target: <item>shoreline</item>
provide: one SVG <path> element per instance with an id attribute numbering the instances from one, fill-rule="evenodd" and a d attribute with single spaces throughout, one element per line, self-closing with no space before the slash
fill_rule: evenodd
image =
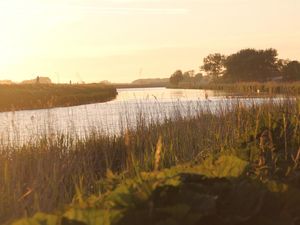
<path id="1" fill-rule="evenodd" d="M 205 90 L 224 91 L 229 93 L 232 92 L 252 94 L 286 94 L 291 95 L 300 94 L 300 82 L 249 82 L 223 83 L 209 83 L 205 84 L 197 83 L 182 83 L 178 85 L 168 85 L 167 88 L 180 89 L 198 89 Z"/>
<path id="2" fill-rule="evenodd" d="M 15 85 L 0 85 L 0 113 L 7 112 L 12 112 L 26 110 L 53 109 L 54 108 L 76 106 L 88 104 L 101 103 L 110 101 L 116 98 L 117 94 L 117 90 L 114 86 L 99 84 L 82 84 L 78 85 L 56 84 L 19 84 Z"/>

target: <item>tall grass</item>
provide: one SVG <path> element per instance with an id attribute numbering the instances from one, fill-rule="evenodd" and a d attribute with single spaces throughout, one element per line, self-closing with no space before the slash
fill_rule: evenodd
<path id="1" fill-rule="evenodd" d="M 114 87 L 101 84 L 84 84 L 76 85 L 54 84 L 16 84 L 12 85 L 0 85 L 0 111 L 10 111 L 28 109 L 35 109 L 68 106 L 108 101 L 116 97 L 117 93 L 116 88 Z"/>
<path id="2" fill-rule="evenodd" d="M 135 129 L 124 129 L 120 135 L 104 135 L 100 132 L 95 132 L 84 139 L 77 139 L 69 135 L 57 135 L 34 140 L 23 146 L 8 146 L 2 145 L 0 149 L 0 223 L 16 218 L 33 214 L 38 211 L 49 212 L 61 207 L 73 200 L 77 187 L 85 194 L 98 193 L 102 191 L 100 182 L 105 176 L 107 172 L 122 173 L 126 176 L 130 176 L 134 170 L 151 171 L 170 167 L 182 163 L 201 160 L 212 154 L 216 156 L 220 153 L 234 153 L 256 163 L 265 173 L 276 177 L 298 168 L 299 160 L 297 156 L 300 145 L 300 106 L 297 101 L 287 100 L 283 102 L 271 102 L 260 105 L 256 104 L 249 105 L 237 104 L 226 107 L 219 107 L 218 113 L 200 109 L 190 117 L 181 114 L 179 109 L 171 118 L 166 118 L 162 121 L 147 121 L 142 113 L 137 119 L 137 125 Z"/>
<path id="3" fill-rule="evenodd" d="M 250 94 L 257 93 L 257 89 L 258 90 L 262 93 L 271 94 L 300 94 L 300 82 L 278 82 L 272 81 L 274 82 L 237 82 L 233 83 L 215 82 L 208 83 L 204 84 L 205 83 L 200 83 L 194 82 L 196 83 L 187 82 L 181 83 L 180 82 L 178 86 L 170 86 L 173 88 L 187 88 L 198 89 L 217 90 L 230 92 L 245 93 Z"/>

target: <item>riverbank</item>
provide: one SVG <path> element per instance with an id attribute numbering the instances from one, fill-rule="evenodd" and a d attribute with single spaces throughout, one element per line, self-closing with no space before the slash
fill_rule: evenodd
<path id="1" fill-rule="evenodd" d="M 81 221 L 85 224 L 101 224 L 100 220 L 107 217 L 107 224 L 115 224 L 128 218 L 128 224 L 135 224 L 133 218 L 144 218 L 152 213 L 164 220 L 173 220 L 182 215 L 178 222 L 191 212 L 216 218 L 227 218 L 246 222 L 237 224 L 249 224 L 262 218 L 257 212 L 265 212 L 263 216 L 269 219 L 275 215 L 294 220 L 298 214 L 297 208 L 285 210 L 279 205 L 271 215 L 261 209 L 273 204 L 273 200 L 264 196 L 267 186 L 262 181 L 269 180 L 271 186 L 273 180 L 279 181 L 279 187 L 285 188 L 279 193 L 290 195 L 284 190 L 299 189 L 297 178 L 299 173 L 300 121 L 298 117 L 300 108 L 297 102 L 288 100 L 284 102 L 271 102 L 260 105 L 256 104 L 246 107 L 240 104 L 226 108 L 220 107 L 218 113 L 212 113 L 206 110 L 199 110 L 190 118 L 183 117 L 179 112 L 171 119 L 165 119 L 163 124 L 156 121 L 147 124 L 142 117 L 137 118 L 137 129 L 123 131 L 120 136 L 107 136 L 96 132 L 83 140 L 77 140 L 67 135 L 53 136 L 35 140 L 23 147 L 9 146 L 0 146 L 0 223 L 26 216 L 31 216 L 38 212 L 54 213 L 54 217 L 45 217 L 54 220 L 47 225 L 60 224 L 56 216 L 64 216 L 65 205 L 74 202 L 69 208 L 67 219 Z M 245 201 L 237 202 L 232 211 L 220 212 L 223 204 L 230 203 L 231 198 L 216 202 L 221 192 L 243 190 L 245 185 L 250 188 L 249 192 L 240 192 L 241 198 L 248 202 L 248 193 L 259 193 L 252 190 L 252 177 L 255 184 L 262 188 L 261 193 L 251 205 L 251 211 L 236 211 Z M 211 162 L 218 162 L 219 157 L 235 157 L 231 160 L 220 161 L 221 168 L 214 167 Z M 208 208 L 198 206 L 204 200 L 211 204 Z M 157 203 L 151 198 L 158 195 L 162 202 Z M 228 177 L 220 180 L 202 177 L 198 174 L 213 178 Z M 240 165 L 247 165 L 240 170 L 237 170 L 236 162 Z M 293 196 L 296 200 L 300 195 L 296 191 Z M 195 197 L 195 202 L 190 202 L 189 196 Z M 238 182 L 232 181 L 232 172 L 236 178 Z M 41 219 L 31 221 L 42 221 L 46 218 L 37 216 Z M 180 198 L 171 197 L 172 192 Z M 286 204 L 291 204 L 290 200 L 284 200 Z M 190 220 L 198 222 L 198 217 Z M 163 211 L 168 214 L 155 214 Z M 186 193 L 181 198 L 179 193 Z M 93 223 L 96 216 L 98 223 Z M 206 167 L 205 171 L 198 168 Z M 213 188 L 218 188 L 214 191 L 209 192 Z M 186 181 L 180 183 L 181 178 Z M 77 214 L 81 218 L 74 218 Z M 165 202 L 162 196 L 166 196 Z"/>
<path id="2" fill-rule="evenodd" d="M 263 93 L 272 95 L 273 94 L 282 94 L 293 95 L 300 94 L 300 82 L 246 82 L 224 83 L 219 82 L 213 83 L 214 82 L 206 83 L 196 83 L 198 82 L 193 83 L 185 82 L 186 83 L 181 83 L 177 85 L 169 85 L 168 88 L 200 89 L 207 90 L 212 90 L 225 91 L 231 93 L 239 93 L 252 94 Z"/>
<path id="3" fill-rule="evenodd" d="M 117 94 L 116 87 L 100 84 L 84 84 L 76 85 L 54 84 L 16 84 L 14 85 L 0 85 L 0 112 L 9 111 L 25 110 L 38 109 L 60 107 L 73 106 L 77 105 L 109 101 L 115 98 Z"/>
<path id="4" fill-rule="evenodd" d="M 144 84 L 140 84 L 124 83 L 113 83 L 112 85 L 117 88 L 152 88 L 165 87 L 169 84 L 167 83 L 158 83 Z"/>

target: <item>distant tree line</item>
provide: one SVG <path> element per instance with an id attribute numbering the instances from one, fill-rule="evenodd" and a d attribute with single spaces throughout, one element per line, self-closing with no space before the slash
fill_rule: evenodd
<path id="1" fill-rule="evenodd" d="M 219 53 L 211 54 L 203 59 L 203 64 L 200 68 L 200 72 L 196 74 L 189 71 L 184 73 L 180 70 L 178 70 L 170 76 L 170 84 L 177 85 L 181 82 L 196 82 L 204 78 L 212 82 L 216 82 L 220 81 L 225 82 L 250 82 L 254 81 L 258 82 L 275 81 L 295 81 L 300 80 L 300 61 L 293 60 L 295 61 L 279 59 L 277 50 L 271 48 L 266 50 L 246 49 L 240 50 L 239 52 L 226 56 Z"/>
<path id="2" fill-rule="evenodd" d="M 203 80 L 203 74 L 201 73 L 197 73 L 196 75 L 194 70 L 183 72 L 180 70 L 176 70 L 171 76 L 169 80 L 170 83 L 174 85 L 178 85 L 181 82 L 201 82 L 199 81 Z"/>

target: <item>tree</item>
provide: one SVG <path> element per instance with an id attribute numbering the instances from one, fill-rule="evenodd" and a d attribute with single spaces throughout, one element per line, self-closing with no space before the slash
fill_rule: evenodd
<path id="1" fill-rule="evenodd" d="M 201 81 L 203 78 L 203 74 L 201 73 L 197 73 L 195 76 L 195 81 Z"/>
<path id="2" fill-rule="evenodd" d="M 230 80 L 237 81 L 267 81 L 279 75 L 279 71 L 277 61 L 278 63 L 277 54 L 277 50 L 273 49 L 262 50 L 248 49 L 244 49 L 235 54 L 229 56 L 226 60 L 224 64 L 226 68 L 225 72 L 224 77 Z"/>
<path id="3" fill-rule="evenodd" d="M 174 85 L 178 85 L 180 81 L 182 81 L 184 79 L 183 74 L 181 70 L 179 70 L 175 71 L 171 76 L 170 79 L 170 83 Z"/>
<path id="4" fill-rule="evenodd" d="M 214 79 L 216 79 L 221 76 L 222 76 L 224 69 L 224 62 L 226 57 L 225 56 L 218 53 L 214 53 L 216 54 L 211 54 L 204 58 L 203 63 L 203 67 L 202 65 L 201 70 L 204 70 L 207 74 L 209 76 Z"/>
<path id="5" fill-rule="evenodd" d="M 187 71 L 188 72 L 184 72 L 183 75 L 183 80 L 189 80 L 191 77 L 189 72 Z"/>
<path id="6" fill-rule="evenodd" d="M 181 81 L 186 82 L 192 82 L 192 81 L 194 78 L 195 73 L 194 70 L 190 70 L 183 73 L 183 80 Z"/>
<path id="7" fill-rule="evenodd" d="M 287 81 L 291 81 L 300 80 L 300 62 L 298 61 L 291 61 L 284 66 L 282 70 L 283 79 Z"/>
<path id="8" fill-rule="evenodd" d="M 284 68 L 287 67 L 285 66 L 291 62 L 289 59 L 278 59 L 277 62 L 277 66 L 278 70 L 282 73 Z"/>

